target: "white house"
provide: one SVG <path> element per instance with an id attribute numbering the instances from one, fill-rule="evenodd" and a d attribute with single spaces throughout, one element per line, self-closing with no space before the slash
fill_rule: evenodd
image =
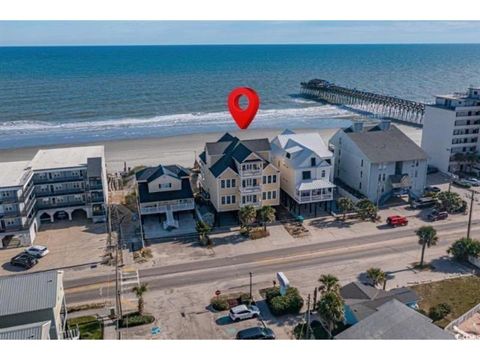
<path id="1" fill-rule="evenodd" d="M 354 123 L 351 127 L 339 130 L 330 140 L 330 144 L 335 156 L 335 178 L 354 191 L 363 195 L 377 204 L 381 204 L 388 200 L 391 196 L 407 194 L 417 197 L 422 195 L 426 184 L 427 168 L 427 155 L 418 145 L 395 126 L 388 121 L 383 121 L 376 125 L 365 125 L 359 122 Z"/>
<path id="2" fill-rule="evenodd" d="M 333 155 L 317 132 L 305 133 L 296 133 L 287 129 L 286 131 L 274 138 L 271 143 L 272 151 L 272 162 L 280 171 L 281 177 L 281 202 L 291 209 L 300 211 L 307 210 L 316 212 L 317 208 L 322 207 L 326 209 L 329 202 L 333 200 L 333 195 L 335 186 L 332 182 L 333 178 Z"/>
<path id="3" fill-rule="evenodd" d="M 478 144 L 478 140 L 480 128 L 480 88 L 476 88 L 470 87 L 466 93 L 456 93 L 448 95 L 442 95 L 436 96 L 435 103 L 426 106 L 423 123 L 422 140 L 421 145 L 428 155 L 429 163 L 445 173 L 453 173 L 465 171 L 474 171 L 478 172 L 478 169 L 474 169 L 475 163 L 475 158 L 479 151 Z"/>

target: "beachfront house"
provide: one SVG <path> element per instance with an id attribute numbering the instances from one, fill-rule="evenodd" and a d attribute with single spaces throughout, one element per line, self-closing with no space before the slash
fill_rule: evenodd
<path id="1" fill-rule="evenodd" d="M 103 146 L 86 146 L 79 147 L 39 150 L 31 161 L 23 162 L 8 162 L 0 163 L 0 247 L 28 246 L 34 243 L 36 233 L 41 223 L 64 219 L 87 218 L 95 222 L 106 222 L 107 186 L 106 171 Z"/>
<path id="2" fill-rule="evenodd" d="M 61 339 L 78 337 L 78 333 L 66 331 L 67 312 L 63 284 L 63 271 L 52 270 L 43 272 L 0 277 L 0 338 L 9 339 L 28 339 L 32 338 L 45 339 Z"/>
<path id="3" fill-rule="evenodd" d="M 464 93 L 458 93 L 436 96 L 435 103 L 426 105 L 423 121 L 422 138 L 421 145 L 428 155 L 429 163 L 445 173 L 470 172 L 480 173 L 480 167 L 477 161 L 479 150 L 478 144 L 480 128 L 480 87 L 471 87 Z"/>
<path id="4" fill-rule="evenodd" d="M 338 131 L 330 141 L 330 148 L 334 151 L 335 165 L 334 177 L 344 188 L 349 189 L 352 193 L 359 194 L 379 205 L 383 204 L 393 196 L 399 196 L 407 194 L 413 197 L 422 196 L 426 184 L 427 168 L 427 154 L 411 139 L 395 126 L 388 121 L 383 121 L 374 125 L 366 125 L 360 122 L 355 122 L 352 126 Z"/>
<path id="5" fill-rule="evenodd" d="M 149 239 L 167 236 L 173 232 L 178 233 L 177 229 L 194 231 L 194 224 L 193 211 L 195 207 L 194 198 L 190 182 L 190 177 L 187 170 L 177 165 L 160 165 L 155 167 L 148 167 L 141 170 L 136 173 L 137 190 L 140 216 L 141 216 L 142 230 L 144 238 Z"/>
<path id="6" fill-rule="evenodd" d="M 216 142 L 206 143 L 204 151 L 200 155 L 198 160 L 200 168 L 199 184 L 205 197 L 209 199 L 215 209 L 219 213 L 238 211 L 242 206 L 251 205 L 257 208 L 266 205 L 274 206 L 279 205 L 280 185 L 280 171 L 271 163 L 271 147 L 267 138 L 243 140 L 226 133 Z"/>
<path id="7" fill-rule="evenodd" d="M 332 183 L 333 177 L 333 153 L 329 151 L 318 132 L 304 133 L 297 133 L 287 130 L 272 140 L 271 144 L 272 150 L 272 163 L 280 170 L 281 178 L 281 203 L 291 210 L 301 213 L 308 212 L 317 215 L 317 209 L 327 210 L 329 204 L 333 199 L 335 185 Z"/>

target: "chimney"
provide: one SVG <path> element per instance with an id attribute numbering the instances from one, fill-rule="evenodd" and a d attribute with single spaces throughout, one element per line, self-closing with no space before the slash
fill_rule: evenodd
<path id="1" fill-rule="evenodd" d="M 352 126 L 352 128 L 353 132 L 357 133 L 358 132 L 362 132 L 363 130 L 363 122 L 354 122 Z"/>
<path id="2" fill-rule="evenodd" d="M 379 124 L 379 126 L 382 131 L 386 131 L 390 129 L 390 124 L 392 123 L 388 120 L 382 120 Z"/>

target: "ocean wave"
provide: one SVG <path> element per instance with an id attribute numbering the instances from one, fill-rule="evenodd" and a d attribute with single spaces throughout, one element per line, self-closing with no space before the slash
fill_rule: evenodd
<path id="1" fill-rule="evenodd" d="M 165 115 L 148 118 L 125 118 L 105 120 L 74 122 L 62 122 L 58 123 L 41 121 L 34 121 L 26 120 L 18 121 L 0 122 L 0 136 L 6 136 L 37 133 L 52 132 L 94 132 L 99 130 L 120 129 L 145 128 L 190 127 L 210 127 L 216 125 L 228 125 L 233 124 L 229 111 L 219 112 L 201 113 L 201 112 L 181 114 Z M 288 121 L 291 127 L 295 127 L 306 121 L 315 119 L 344 117 L 353 116 L 349 111 L 330 105 L 321 105 L 303 108 L 269 109 L 259 111 L 252 126 L 257 125 L 264 127 L 270 123 L 274 126 L 282 122 Z"/>

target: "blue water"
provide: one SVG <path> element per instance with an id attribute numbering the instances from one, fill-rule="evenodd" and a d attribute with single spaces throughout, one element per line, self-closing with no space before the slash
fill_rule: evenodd
<path id="1" fill-rule="evenodd" d="M 314 78 L 322 78 L 339 84 L 431 103 L 434 94 L 465 90 L 469 84 L 480 85 L 480 45 L 253 45 L 249 46 L 54 47 L 0 48 L 0 148 L 94 141 L 151 136 L 160 136 L 236 129 L 226 109 L 226 98 L 230 90 L 239 86 L 255 87 L 261 98 L 261 108 L 251 128 L 306 127 L 334 127 L 348 125 L 349 121 L 342 118 L 349 112 L 332 106 L 321 105 L 298 97 L 300 82 Z"/>

